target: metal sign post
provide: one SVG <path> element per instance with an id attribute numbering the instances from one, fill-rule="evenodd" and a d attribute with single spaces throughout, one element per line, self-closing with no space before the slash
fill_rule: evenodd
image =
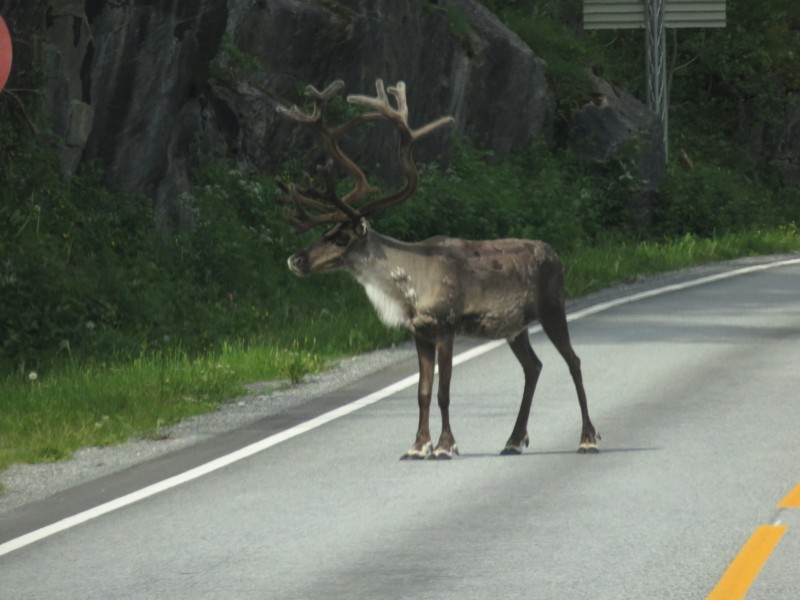
<path id="1" fill-rule="evenodd" d="M 644 27 L 646 39 L 647 105 L 659 118 L 662 125 L 665 162 L 668 160 L 668 101 L 666 55 L 666 28 L 726 27 L 725 0 L 584 0 L 584 29 L 635 29 Z"/>
<path id="2" fill-rule="evenodd" d="M 658 116 L 662 125 L 663 144 L 665 161 L 668 162 L 668 106 L 666 60 L 666 34 L 664 14 L 664 0 L 645 0 L 644 14 L 646 43 L 647 99 L 648 108 Z"/>

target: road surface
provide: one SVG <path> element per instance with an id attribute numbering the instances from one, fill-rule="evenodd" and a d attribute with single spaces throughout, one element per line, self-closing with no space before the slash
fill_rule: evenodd
<path id="1" fill-rule="evenodd" d="M 795 600 L 800 594 L 800 499 L 792 495 L 800 479 L 800 265 L 792 263 L 584 312 L 570 324 L 573 343 L 582 360 L 591 416 L 602 437 L 599 455 L 577 455 L 580 424 L 578 405 L 566 366 L 540 331 L 532 333 L 533 346 L 544 364 L 530 420 L 531 447 L 520 457 L 498 456 L 512 428 L 521 395 L 522 371 L 505 345 L 478 354 L 453 369 L 451 421 L 462 454 L 451 462 L 397 460 L 413 440 L 417 420 L 415 388 L 407 382 L 385 392 L 382 398 L 309 430 L 279 439 L 280 431 L 412 374 L 414 365 L 400 365 L 308 407 L 300 413 L 250 427 L 217 443 L 215 457 L 264 438 L 275 439 L 225 466 L 88 517 L 29 544 L 22 535 L 51 521 L 133 491 L 154 467 L 149 464 L 80 491 L 84 506 L 73 496 L 12 512 L 0 519 L 0 599 L 230 598 L 291 599 L 385 598 L 434 599 L 705 599 L 717 587 L 718 598 L 746 596 L 747 600 Z M 188 467 L 207 461 L 201 448 L 174 458 Z"/>

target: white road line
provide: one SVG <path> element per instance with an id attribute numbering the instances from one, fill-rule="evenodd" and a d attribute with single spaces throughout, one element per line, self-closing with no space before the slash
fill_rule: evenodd
<path id="1" fill-rule="evenodd" d="M 357 400 L 211 461 L 172 477 L 166 479 L 21 536 L 0 544 L 0 557 L 48 537 L 201 477 L 242 460 L 283 442 L 308 432 L 334 420 L 352 413 L 412 386 L 417 382 L 417 375 L 412 375 Z M 666 286 L 596 304 L 569 314 L 568 321 L 575 321 L 619 306 L 665 294 L 751 273 L 787 266 L 800 264 L 800 258 L 747 267 Z M 454 357 L 453 364 L 458 365 L 483 355 L 505 344 L 505 340 L 493 340 L 464 352 Z M 531 334 L 542 329 L 538 325 L 530 329 Z"/>

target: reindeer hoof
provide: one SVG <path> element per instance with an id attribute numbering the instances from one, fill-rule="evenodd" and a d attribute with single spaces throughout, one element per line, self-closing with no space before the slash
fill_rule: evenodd
<path id="1" fill-rule="evenodd" d="M 501 451 L 500 455 L 522 455 L 522 448 L 517 446 L 507 446 Z"/>
<path id="2" fill-rule="evenodd" d="M 436 460 L 448 460 L 452 459 L 454 455 L 460 455 L 457 446 L 455 444 L 450 448 L 437 447 L 430 456 L 429 458 Z"/>
<path id="3" fill-rule="evenodd" d="M 423 460 L 428 458 L 420 453 L 414 453 L 408 452 L 406 453 L 400 457 L 400 460 Z"/>
<path id="4" fill-rule="evenodd" d="M 522 454 L 523 447 L 529 447 L 529 436 L 526 434 L 523 439 L 520 443 L 516 443 L 513 438 L 508 441 L 505 447 L 500 454 L 503 455 L 518 455 Z"/>
<path id="5" fill-rule="evenodd" d="M 411 447 L 403 456 L 401 456 L 400 460 L 422 460 L 427 458 L 431 456 L 432 452 L 432 442 L 428 442 L 421 447 L 422 448 L 417 448 L 416 445 Z"/>

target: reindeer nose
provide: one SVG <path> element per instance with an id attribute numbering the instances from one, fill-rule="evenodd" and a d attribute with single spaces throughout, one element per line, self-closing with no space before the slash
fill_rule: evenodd
<path id="1" fill-rule="evenodd" d="M 287 262 L 289 268 L 295 275 L 302 276 L 308 273 L 308 258 L 306 254 L 302 253 L 298 253 L 289 257 Z"/>

